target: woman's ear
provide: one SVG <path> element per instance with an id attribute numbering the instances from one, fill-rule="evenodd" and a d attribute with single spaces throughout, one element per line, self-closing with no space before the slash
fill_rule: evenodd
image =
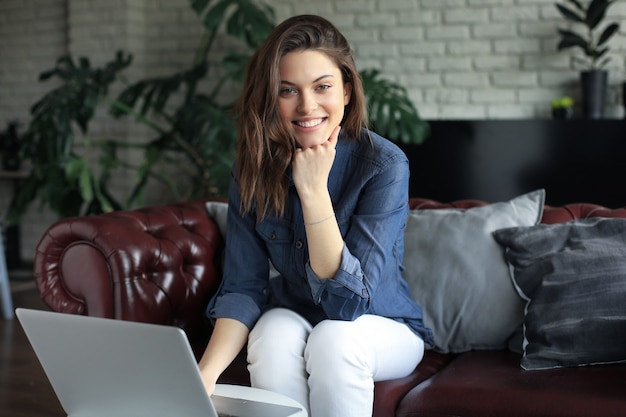
<path id="1" fill-rule="evenodd" d="M 353 87 L 352 84 L 353 83 L 345 83 L 344 86 L 344 106 L 348 105 L 350 101 Z"/>

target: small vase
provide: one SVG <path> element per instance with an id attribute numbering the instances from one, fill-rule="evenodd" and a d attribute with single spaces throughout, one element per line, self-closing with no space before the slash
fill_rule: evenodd
<path id="1" fill-rule="evenodd" d="M 587 119 L 603 119 L 607 92 L 608 78 L 608 72 L 604 70 L 581 71 L 582 106 L 583 117 Z"/>
<path id="2" fill-rule="evenodd" d="M 624 119 L 626 119 L 626 81 L 622 83 L 622 105 L 624 108 Z"/>

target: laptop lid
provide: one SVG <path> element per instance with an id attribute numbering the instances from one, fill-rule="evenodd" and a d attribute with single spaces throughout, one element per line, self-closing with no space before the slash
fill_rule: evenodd
<path id="1" fill-rule="evenodd" d="M 69 417 L 100 417 L 105 416 L 128 417 L 161 416 L 210 417 L 283 417 L 307 415 L 303 408 L 250 398 L 238 398 L 241 394 L 218 384 L 215 391 L 231 392 L 234 396 L 216 395 L 209 397 L 206 392 L 192 351 L 184 332 L 176 327 L 17 308 L 16 314 L 61 404 Z"/>
<path id="2" fill-rule="evenodd" d="M 176 327 L 140 323 L 18 308 L 16 314 L 63 408 L 70 417 L 130 416 L 143 417 L 169 417 L 174 416 L 199 417 L 219 417 L 204 388 L 195 359 L 184 332 Z"/>

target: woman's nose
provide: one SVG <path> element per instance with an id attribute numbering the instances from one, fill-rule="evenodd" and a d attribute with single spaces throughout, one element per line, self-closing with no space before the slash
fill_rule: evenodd
<path id="1" fill-rule="evenodd" d="M 301 94 L 297 110 L 302 114 L 308 114 L 312 112 L 317 107 L 317 103 L 313 94 L 307 92 Z"/>

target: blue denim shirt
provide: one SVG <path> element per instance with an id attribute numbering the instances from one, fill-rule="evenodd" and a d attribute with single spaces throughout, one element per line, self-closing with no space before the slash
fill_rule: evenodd
<path id="1" fill-rule="evenodd" d="M 251 329 L 264 311 L 274 307 L 284 307 L 294 310 L 306 318 L 314 325 L 324 319 L 353 320 L 363 314 L 375 314 L 405 323 L 427 343 L 432 345 L 432 332 L 424 326 L 422 310 L 410 297 L 409 287 L 403 277 L 404 230 L 408 213 L 408 188 L 409 170 L 407 157 L 396 145 L 372 132 L 363 131 L 364 140 L 358 141 L 340 135 L 336 148 L 336 155 L 329 177 L 328 187 L 339 227 L 345 243 L 340 267 L 335 276 L 329 279 L 320 279 L 311 268 L 301 206 L 295 186 L 290 182 L 284 217 L 270 216 L 257 223 L 255 212 L 241 216 L 239 187 L 235 178 L 231 178 L 227 225 L 224 274 L 219 291 L 209 304 L 207 311 L 210 319 L 225 317 L 238 320 Z M 271 274 L 268 258 L 276 269 Z"/>

